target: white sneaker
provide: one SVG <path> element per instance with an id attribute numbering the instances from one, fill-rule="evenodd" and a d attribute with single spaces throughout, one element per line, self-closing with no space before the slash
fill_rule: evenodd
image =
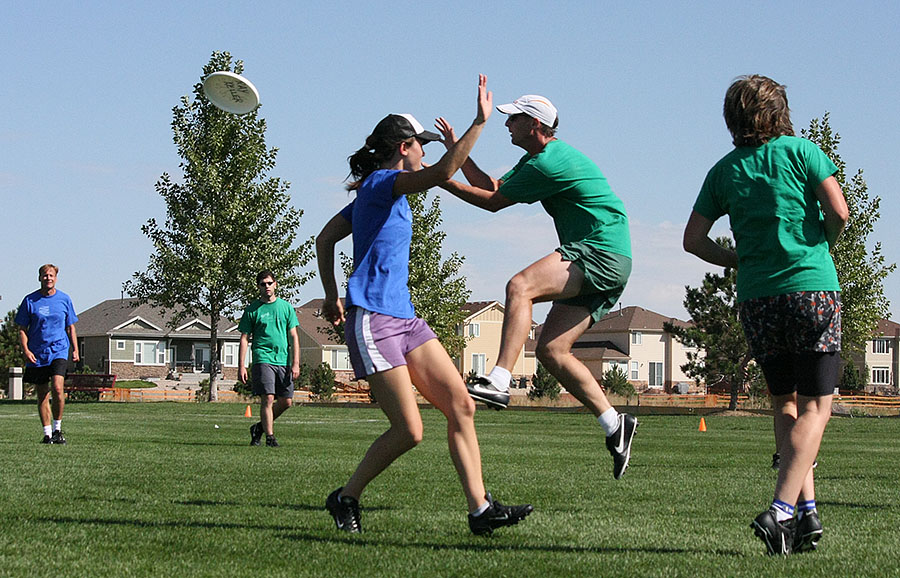
<path id="1" fill-rule="evenodd" d="M 489 407 L 496 410 L 501 410 L 508 407 L 510 397 L 508 392 L 499 390 L 487 376 L 478 375 L 472 383 L 467 383 L 467 389 L 469 394 L 473 399 L 484 403 Z"/>

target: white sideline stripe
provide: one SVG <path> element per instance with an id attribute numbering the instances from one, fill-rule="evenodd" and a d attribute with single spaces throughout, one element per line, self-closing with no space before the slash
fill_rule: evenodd
<path id="1" fill-rule="evenodd" d="M 380 353 L 374 343 L 371 331 L 370 311 L 360 308 L 361 315 L 357 315 L 355 321 L 355 327 L 356 343 L 364 364 L 365 368 L 374 368 L 374 372 L 385 371 L 392 368 L 390 364 Z"/>

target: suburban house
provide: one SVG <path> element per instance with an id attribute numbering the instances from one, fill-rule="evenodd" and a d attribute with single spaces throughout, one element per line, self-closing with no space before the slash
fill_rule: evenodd
<path id="1" fill-rule="evenodd" d="M 873 336 L 866 344 L 865 352 L 862 361 L 868 372 L 868 384 L 867 391 L 878 394 L 899 395 L 897 377 L 900 370 L 900 324 L 886 319 L 881 319 L 878 324 Z"/>
<path id="2" fill-rule="evenodd" d="M 693 380 L 683 373 L 680 367 L 687 362 L 687 353 L 696 349 L 685 347 L 663 328 L 666 321 L 677 326 L 687 326 L 686 322 L 635 306 L 629 306 L 612 311 L 596 323 L 577 340 L 573 348 L 573 354 L 587 366 L 598 382 L 606 371 L 616 366 L 622 370 L 638 392 L 653 391 L 676 393 L 687 393 L 691 387 L 696 388 Z"/>
<path id="3" fill-rule="evenodd" d="M 458 333 L 467 339 L 465 348 L 461 356 L 454 360 L 459 371 L 464 377 L 472 371 L 484 374 L 492 368 L 498 358 L 502 327 L 505 310 L 504 306 L 497 301 L 467 302 L 462 309 L 466 312 L 466 317 L 458 328 Z M 513 378 L 513 387 L 525 388 L 536 371 L 535 340 L 536 325 L 532 322 L 532 329 L 524 346 L 518 356 L 514 367 L 511 371 Z"/>
<path id="4" fill-rule="evenodd" d="M 201 373 L 210 371 L 210 321 L 192 318 L 173 328 L 168 325 L 169 317 L 164 317 L 160 309 L 148 304 L 139 305 L 133 298 L 107 300 L 79 314 L 77 331 L 82 362 L 96 372 L 115 374 L 121 379 L 150 378 L 163 378 L 172 373 Z M 237 379 L 238 351 L 240 336 L 236 323 L 230 320 L 221 320 L 218 326 L 218 344 L 220 352 L 220 372 L 224 379 Z"/>

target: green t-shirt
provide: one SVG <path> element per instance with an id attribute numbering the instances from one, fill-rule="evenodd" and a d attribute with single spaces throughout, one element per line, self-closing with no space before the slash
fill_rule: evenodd
<path id="1" fill-rule="evenodd" d="M 840 291 L 835 267 L 829 252 L 820 206 L 816 194 L 818 186 L 837 171 L 835 164 L 810 140 L 789 136 L 780 136 L 759 147 L 737 147 L 714 165 L 707 175 L 693 208 L 699 214 L 713 222 L 727 213 L 735 240 L 739 263 L 737 281 L 738 301 L 802 291 Z"/>
<path id="2" fill-rule="evenodd" d="M 509 200 L 521 203 L 533 203 L 539 200 L 547 212 L 553 219 L 561 246 L 573 242 L 583 242 L 599 249 L 631 258 L 631 246 L 628 219 L 623 202 L 615 195 L 599 168 L 584 154 L 562 141 L 552 140 L 538 155 L 524 155 L 515 167 L 502 177 L 502 184 L 498 191 Z"/>
<path id="3" fill-rule="evenodd" d="M 257 300 L 246 308 L 239 323 L 238 328 L 242 334 L 252 335 L 251 349 L 253 356 L 253 363 L 263 363 L 280 366 L 287 366 L 289 349 L 288 334 L 290 329 L 299 326 L 296 313 L 291 305 L 286 301 L 277 297 L 273 303 L 267 303 Z"/>

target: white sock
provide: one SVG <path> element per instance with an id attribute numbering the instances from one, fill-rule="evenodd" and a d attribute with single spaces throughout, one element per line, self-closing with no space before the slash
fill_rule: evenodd
<path id="1" fill-rule="evenodd" d="M 612 407 L 599 416 L 597 419 L 600 424 L 603 428 L 607 437 L 613 434 L 619 427 L 618 412 Z"/>
<path id="2" fill-rule="evenodd" d="M 52 433 L 51 426 L 47 425 L 49 426 L 43 426 L 43 431 L 45 436 L 50 436 Z"/>
<path id="3" fill-rule="evenodd" d="M 488 377 L 497 389 L 501 391 L 508 391 L 511 378 L 511 372 L 499 366 L 495 366 L 487 377 Z"/>
<path id="4" fill-rule="evenodd" d="M 59 420 L 52 420 L 52 427 L 53 431 L 59 431 L 61 428 L 61 419 Z"/>
<path id="5" fill-rule="evenodd" d="M 485 502 L 479 507 L 474 511 L 470 513 L 474 517 L 476 517 L 482 515 L 490 506 L 490 501 L 489 503 L 486 499 Z"/>

